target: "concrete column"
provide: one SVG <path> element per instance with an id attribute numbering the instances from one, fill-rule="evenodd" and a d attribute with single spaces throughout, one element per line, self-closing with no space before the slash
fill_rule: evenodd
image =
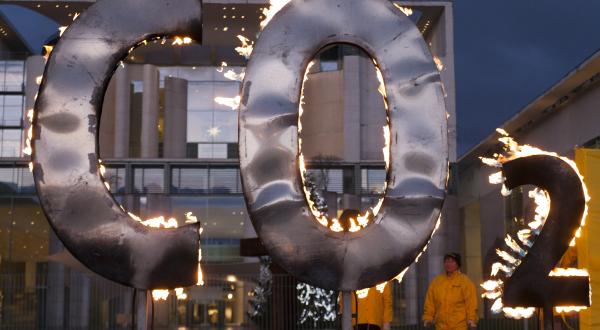
<path id="1" fill-rule="evenodd" d="M 188 85 L 187 80 L 178 78 L 168 77 L 165 80 L 165 92 L 164 129 L 164 150 L 163 154 L 164 158 L 186 158 L 187 129 L 187 97 Z"/>
<path id="2" fill-rule="evenodd" d="M 129 156 L 130 112 L 130 96 L 131 92 L 130 81 L 128 75 L 128 66 L 122 67 L 120 65 L 115 74 L 115 95 L 114 122 L 114 158 L 128 158 Z"/>
<path id="3" fill-rule="evenodd" d="M 378 92 L 379 84 L 374 65 L 370 58 L 366 57 L 360 57 L 360 79 L 361 83 L 359 91 L 360 97 L 360 139 L 360 151 L 362 160 L 376 160 L 383 161 L 383 156 L 382 149 L 384 145 L 383 130 L 383 126 L 386 125 L 386 113 L 382 95 Z"/>
<path id="4" fill-rule="evenodd" d="M 157 67 L 146 63 L 143 67 L 143 86 L 141 132 L 141 147 L 140 154 L 141 158 L 158 158 L 158 142 L 159 144 L 158 133 L 159 103 L 159 79 Z"/>
<path id="5" fill-rule="evenodd" d="M 246 298 L 244 287 L 244 282 L 239 280 L 236 284 L 235 294 L 234 298 L 233 323 L 237 325 L 241 325 L 244 321 L 245 315 L 246 315 L 244 309 Z"/>
<path id="6" fill-rule="evenodd" d="M 357 55 L 343 56 L 343 121 L 344 161 L 355 162 L 360 161 L 361 131 L 360 121 L 361 109 L 361 95 L 360 91 L 361 81 L 360 69 L 361 61 L 361 57 Z"/>
<path id="7" fill-rule="evenodd" d="M 38 78 L 43 75 L 45 67 L 45 59 L 41 55 L 29 56 L 25 62 L 25 96 L 23 112 L 22 116 L 23 120 L 23 132 L 22 147 L 24 147 L 30 125 L 30 124 L 27 118 L 27 113 L 29 110 L 34 108 L 35 98 L 39 89 Z"/>

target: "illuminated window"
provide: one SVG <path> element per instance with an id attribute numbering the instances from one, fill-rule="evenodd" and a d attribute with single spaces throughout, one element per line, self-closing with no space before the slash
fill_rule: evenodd
<path id="1" fill-rule="evenodd" d="M 22 129 L 0 129 L 0 157 L 8 158 L 15 157 L 20 157 L 22 148 L 22 141 L 23 133 Z"/>
<path id="2" fill-rule="evenodd" d="M 24 61 L 0 61 L 0 92 L 23 92 L 24 76 Z"/>

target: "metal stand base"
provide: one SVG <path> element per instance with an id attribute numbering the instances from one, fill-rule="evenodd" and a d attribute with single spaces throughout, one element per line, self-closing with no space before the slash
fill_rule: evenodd
<path id="1" fill-rule="evenodd" d="M 350 291 L 343 291 L 342 294 L 343 309 L 342 318 L 342 330 L 352 330 L 352 315 L 351 296 L 352 292 Z"/>
<path id="2" fill-rule="evenodd" d="M 152 326 L 153 311 L 152 308 L 152 297 L 151 290 L 138 290 L 136 293 L 135 319 L 136 329 L 139 330 L 150 330 Z"/>

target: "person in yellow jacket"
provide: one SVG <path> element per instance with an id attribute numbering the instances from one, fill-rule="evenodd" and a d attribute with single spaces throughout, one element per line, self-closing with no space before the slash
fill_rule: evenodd
<path id="1" fill-rule="evenodd" d="M 431 283 L 428 289 L 425 301 L 423 318 L 424 326 L 427 327 L 434 325 L 436 330 L 460 330 L 476 328 L 477 322 L 477 303 L 476 288 L 470 279 L 460 271 L 461 261 L 461 256 L 457 253 L 449 253 L 444 256 L 444 266 L 445 272 L 435 278 Z"/>
<path id="2" fill-rule="evenodd" d="M 384 288 L 378 287 L 369 288 L 365 297 L 365 290 L 359 290 L 352 294 L 352 301 L 353 327 L 357 330 L 390 330 L 393 317 L 392 280 L 386 283 Z M 358 305 L 358 313 L 356 308 Z M 342 303 L 340 306 L 343 309 Z"/>

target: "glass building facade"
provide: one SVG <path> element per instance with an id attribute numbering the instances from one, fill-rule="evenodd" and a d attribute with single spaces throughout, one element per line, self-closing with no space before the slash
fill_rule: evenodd
<path id="1" fill-rule="evenodd" d="M 156 328 L 248 329 L 329 329 L 338 327 L 338 322 L 299 324 L 298 282 L 274 265 L 270 303 L 288 308 L 276 312 L 287 317 L 283 321 L 272 315 L 260 321 L 252 320 L 248 314 L 260 271 L 259 259 L 243 255 L 242 241 L 256 236 L 247 214 L 239 174 L 238 145 L 238 113 L 215 98 L 235 98 L 240 92 L 240 82 L 223 76 L 228 69 L 240 74 L 246 61 L 231 54 L 238 41 L 235 34 L 250 30 L 239 18 L 254 16 L 258 20 L 263 5 L 205 3 L 205 44 L 185 46 L 174 51 L 150 43 L 147 50 L 139 49 L 126 61 L 124 70 L 117 71 L 106 94 L 99 135 L 100 155 L 106 167 L 105 178 L 115 199 L 127 210 L 145 219 L 159 215 L 173 216 L 182 224 L 188 211 L 197 216 L 204 229 L 201 240 L 206 285 L 186 288 L 187 300 L 177 300 L 172 293 L 168 300 L 154 303 Z M 22 153 L 26 110 L 34 95 L 27 77 L 39 77 L 43 71 L 28 72 L 31 58 L 0 61 L 0 215 L 0 322 L 0 328 L 27 328 L 62 329 L 73 328 L 116 329 L 132 327 L 132 290 L 102 279 L 91 273 L 66 251 L 48 224 L 39 205 L 27 159 Z M 382 193 L 386 177 L 381 150 L 383 145 L 382 126 L 385 122 L 385 113 L 371 59 L 356 48 L 338 44 L 318 55 L 307 88 L 304 130 L 315 132 L 315 144 L 308 135 L 303 146 L 310 175 L 328 197 L 328 204 L 339 212 L 348 208 L 364 208 L 375 203 Z M 453 114 L 453 71 L 452 44 L 448 37 L 449 5 L 438 3 L 415 9 L 411 19 L 418 25 L 435 55 L 445 62 L 448 69 L 442 72 Z M 425 267 L 408 273 L 403 284 L 393 283 L 394 326 L 398 328 L 419 323 L 424 290 L 433 272 Z M 361 86 L 354 92 L 361 101 L 352 106 L 344 101 L 343 86 Z M 226 15 L 229 31 L 236 31 L 227 42 L 222 20 L 212 21 Z M 234 58 L 236 65 L 220 68 L 222 54 Z M 354 111 L 360 122 L 343 121 L 346 111 Z M 179 128 L 177 132 L 169 131 L 169 124 Z"/>
<path id="2" fill-rule="evenodd" d="M 20 157 L 22 146 L 23 124 L 22 120 L 24 103 L 24 86 L 25 82 L 24 67 L 24 61 L 14 60 L 0 60 L 0 157 Z"/>

